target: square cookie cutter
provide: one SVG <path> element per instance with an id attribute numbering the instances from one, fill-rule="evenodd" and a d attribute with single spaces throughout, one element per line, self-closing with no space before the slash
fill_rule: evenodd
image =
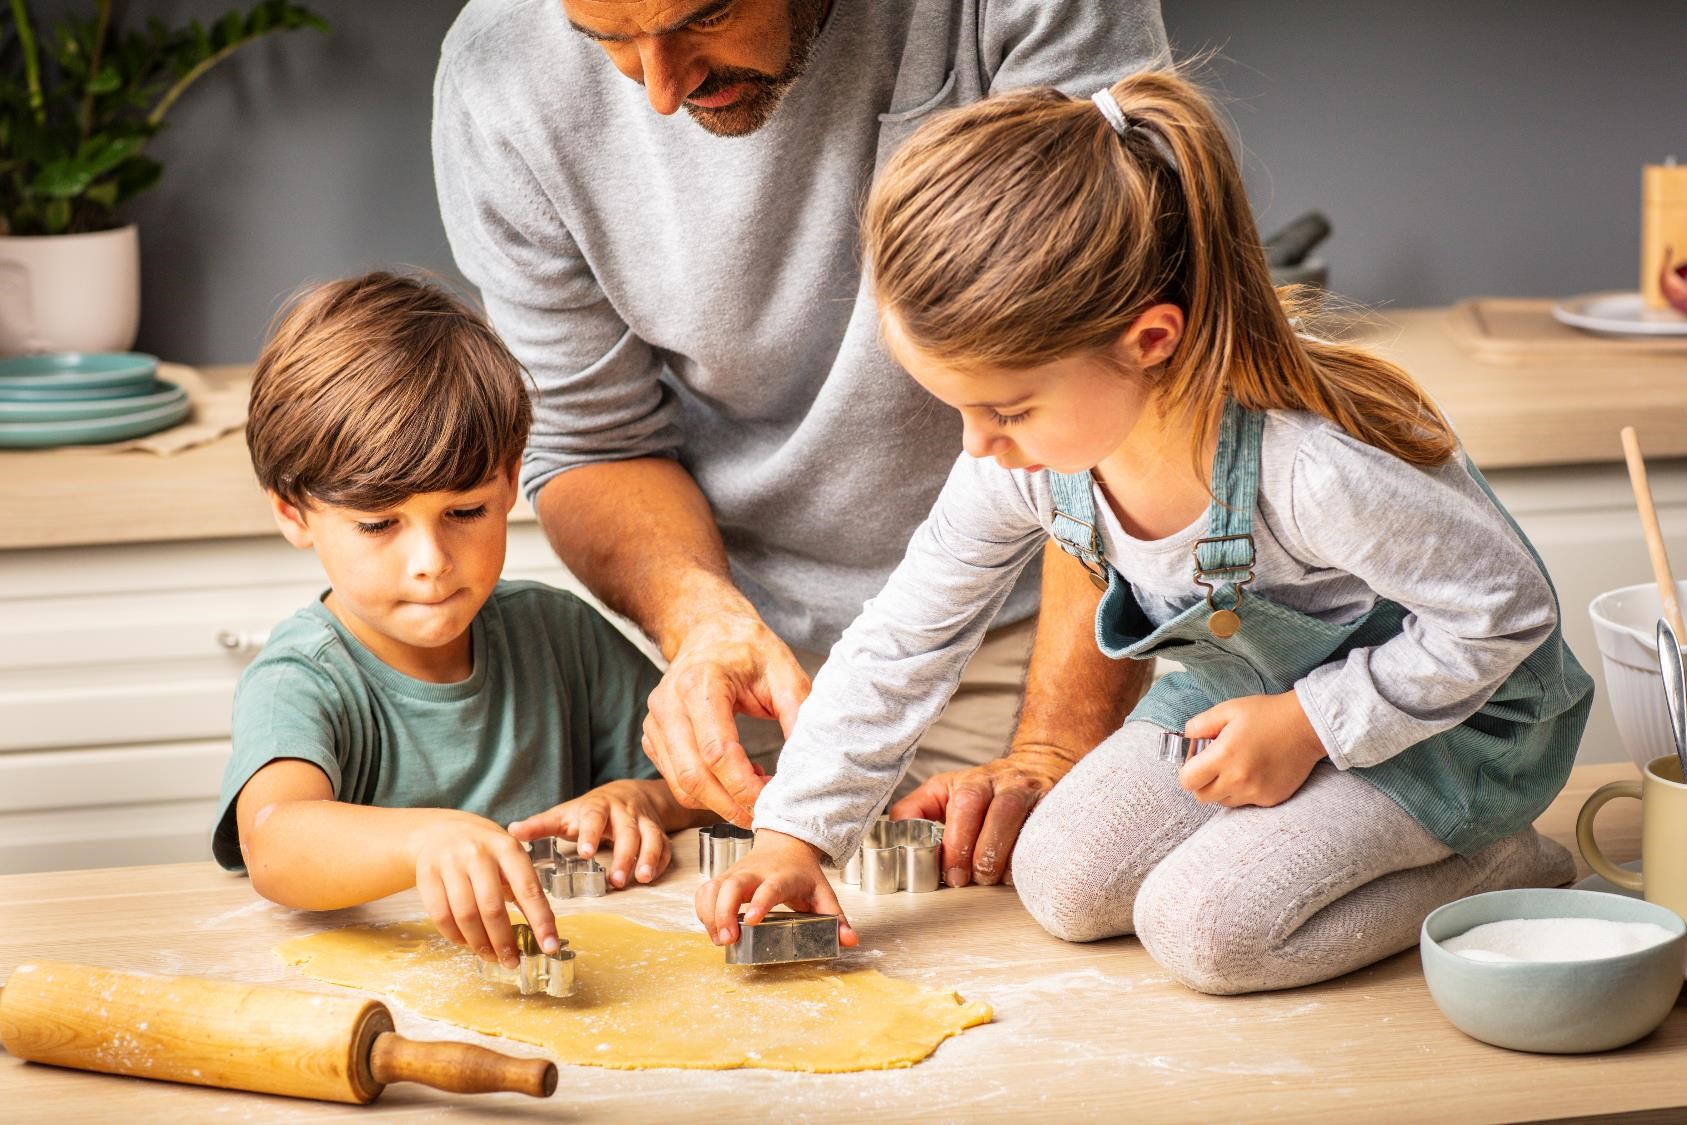
<path id="1" fill-rule="evenodd" d="M 839 916 L 787 911 L 770 912 L 759 924 L 745 925 L 742 913 L 738 917 L 740 936 L 736 942 L 725 947 L 725 962 L 730 965 L 766 965 L 819 960 L 830 960 L 839 957 Z"/>
<path id="2" fill-rule="evenodd" d="M 699 868 L 702 878 L 706 880 L 717 877 L 733 864 L 747 856 L 753 844 L 754 834 L 751 830 L 739 827 L 730 823 L 723 822 L 702 828 L 698 836 Z"/>
<path id="3" fill-rule="evenodd" d="M 1179 732 L 1161 731 L 1158 737 L 1158 759 L 1163 762 L 1174 763 L 1180 766 L 1190 758 L 1211 746 L 1214 740 L 1206 738 L 1188 738 Z"/>
<path id="4" fill-rule="evenodd" d="M 529 925 L 524 923 L 512 923 L 519 961 L 517 969 L 507 969 L 500 962 L 477 960 L 480 978 L 487 982 L 512 986 L 522 995 L 544 994 L 559 998 L 571 996 L 575 990 L 575 952 L 567 948 L 567 940 L 559 937 L 561 947 L 556 954 L 545 954 Z"/>
<path id="5" fill-rule="evenodd" d="M 608 888 L 606 870 L 594 860 L 567 854 L 562 850 L 562 841 L 556 837 L 542 837 L 523 845 L 529 854 L 542 889 L 548 898 L 600 897 L 606 895 Z"/>
<path id="6" fill-rule="evenodd" d="M 841 878 L 845 884 L 857 885 L 868 894 L 886 894 L 898 891 L 921 892 L 935 891 L 941 886 L 940 855 L 943 827 L 941 823 L 922 819 L 893 820 L 881 816 L 867 831 L 858 850 L 844 865 Z"/>

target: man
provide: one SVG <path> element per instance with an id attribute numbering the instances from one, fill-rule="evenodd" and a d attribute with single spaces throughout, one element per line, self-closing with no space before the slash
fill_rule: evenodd
<path id="1" fill-rule="evenodd" d="M 959 426 L 886 357 L 856 256 L 857 208 L 876 168 L 931 113 L 1007 88 L 1045 84 L 1084 94 L 1168 56 L 1155 0 L 1081 4 L 1034 0 L 472 0 L 447 37 L 435 89 L 434 162 L 445 225 L 461 271 L 481 289 L 491 319 L 539 386 L 523 482 L 551 542 L 574 575 L 653 638 L 669 663 L 645 724 L 645 748 L 682 801 L 746 824 L 764 776 L 827 648 L 894 568 L 959 452 Z M 1101 658 L 1088 625 L 1097 597 L 1078 565 L 1056 552 L 1046 558 L 1043 597 L 1059 610 L 1031 646 L 1035 575 L 1014 593 L 909 774 L 922 785 L 890 811 L 946 820 L 945 867 L 951 883 L 1000 881 L 1020 826 L 1036 799 L 1120 722 L 1145 685 L 1147 670 Z M 1010 753 L 1003 757 L 1022 677 L 1030 685 Z M 1077 712 L 1066 699 L 1110 700 Z"/>

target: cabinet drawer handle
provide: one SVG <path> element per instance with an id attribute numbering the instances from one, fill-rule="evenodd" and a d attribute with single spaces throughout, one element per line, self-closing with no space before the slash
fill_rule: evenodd
<path id="1" fill-rule="evenodd" d="M 269 636 L 268 631 L 250 632 L 224 629 L 217 632 L 216 639 L 221 647 L 232 654 L 240 654 L 255 652 L 263 647 Z"/>

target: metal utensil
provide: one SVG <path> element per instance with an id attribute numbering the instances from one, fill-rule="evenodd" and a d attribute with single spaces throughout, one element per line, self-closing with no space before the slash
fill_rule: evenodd
<path id="1" fill-rule="evenodd" d="M 1657 635 L 1659 662 L 1677 755 L 1683 776 L 1687 778 L 1687 676 L 1684 672 L 1680 646 L 1675 632 L 1666 619 L 1660 619 L 1657 624 Z"/>

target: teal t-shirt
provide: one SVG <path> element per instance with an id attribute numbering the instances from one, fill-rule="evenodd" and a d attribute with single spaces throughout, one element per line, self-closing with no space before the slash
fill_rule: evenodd
<path id="1" fill-rule="evenodd" d="M 401 674 L 370 653 L 319 600 L 282 622 L 241 678 L 233 701 L 232 758 L 225 771 L 213 837 L 213 855 L 224 868 L 243 871 L 234 806 L 243 786 L 260 768 L 277 759 L 301 759 L 322 768 L 340 801 L 370 806 L 454 808 L 504 824 L 533 815 L 609 780 L 657 776 L 639 747 L 646 702 L 661 673 L 595 609 L 571 593 L 531 581 L 500 581 L 471 624 L 473 672 L 457 684 L 433 684 Z"/>

